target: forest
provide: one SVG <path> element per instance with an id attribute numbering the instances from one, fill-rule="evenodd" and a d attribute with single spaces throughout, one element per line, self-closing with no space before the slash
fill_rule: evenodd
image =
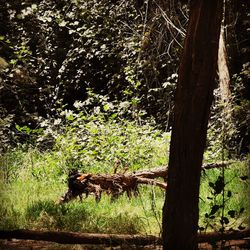
<path id="1" fill-rule="evenodd" d="M 0 0 L 0 249 L 188 249 L 250 249 L 250 183 L 249 179 L 250 153 L 249 135 L 250 131 L 250 18 L 250 2 L 242 0 L 69 0 Z"/>

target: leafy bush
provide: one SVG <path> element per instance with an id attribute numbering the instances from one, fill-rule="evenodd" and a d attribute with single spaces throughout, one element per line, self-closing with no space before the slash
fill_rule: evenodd
<path id="1" fill-rule="evenodd" d="M 166 148 L 166 142 L 169 138 L 169 136 L 161 135 L 158 131 L 153 129 L 148 125 L 138 125 L 134 122 L 124 121 L 119 123 L 115 120 L 111 120 L 104 123 L 102 119 L 104 119 L 101 115 L 95 116 L 95 114 L 88 120 L 84 115 L 80 114 L 75 115 L 72 113 L 74 120 L 70 126 L 66 127 L 64 135 L 59 135 L 56 139 L 54 150 L 60 153 L 70 167 L 76 167 L 80 165 L 87 171 L 93 168 L 102 172 L 112 171 L 112 166 L 117 159 L 121 162 L 121 167 L 128 167 L 132 170 L 135 170 L 142 166 L 152 166 L 156 160 L 154 156 L 159 151 L 161 155 L 167 155 L 163 153 Z M 166 162 L 166 158 L 159 161 Z M 70 119 L 67 117 L 68 113 L 66 113 L 66 119 Z"/>
<path id="2" fill-rule="evenodd" d="M 38 117 L 57 117 L 56 109 L 62 105 L 67 105 L 71 109 L 76 100 L 85 100 L 87 96 L 87 89 L 92 88 L 95 92 L 109 95 L 112 100 L 133 102 L 133 109 L 144 110 L 169 127 L 171 119 L 172 105 L 172 93 L 175 87 L 176 79 L 176 70 L 180 49 L 180 42 L 183 38 L 183 28 L 177 29 L 165 22 L 167 10 L 163 8 L 164 3 L 140 3 L 136 1 L 125 2 L 121 1 L 94 0 L 48 1 L 13 1 L 5 2 L 1 5 L 5 18 L 2 26 L 7 28 L 0 31 L 1 68 L 0 72 L 2 93 L 6 98 L 2 101 L 1 112 L 5 118 L 10 114 L 14 116 L 10 122 L 12 130 L 15 122 L 22 126 L 27 125 L 35 128 L 39 122 Z M 176 15 L 173 23 L 186 25 L 185 8 L 175 5 L 176 9 L 180 8 L 179 16 L 171 10 L 172 15 Z"/>
<path id="3" fill-rule="evenodd" d="M 99 205 L 95 203 L 94 197 L 89 198 L 82 203 L 77 201 L 61 206 L 57 204 L 58 199 L 67 189 L 66 179 L 70 169 L 76 168 L 82 171 L 96 173 L 113 173 L 116 162 L 120 163 L 118 171 L 124 171 L 128 166 L 128 172 L 143 168 L 148 169 L 166 164 L 170 135 L 155 129 L 153 121 L 144 122 L 139 119 L 132 121 L 120 119 L 120 114 L 127 112 L 126 105 L 120 105 L 111 101 L 105 96 L 96 95 L 92 93 L 86 102 L 75 102 L 75 110 L 62 109 L 58 118 L 53 120 L 47 119 L 42 121 L 38 134 L 27 127 L 16 127 L 29 137 L 27 146 L 21 144 L 18 149 L 5 153 L 2 158 L 3 168 L 1 168 L 1 185 L 5 188 L 1 189 L 2 206 L 0 211 L 2 220 L 1 227 L 13 228 L 56 229 L 88 232 L 135 233 L 141 232 L 156 233 L 160 232 L 161 218 L 161 211 L 164 199 L 164 192 L 154 187 L 140 187 L 140 196 L 130 200 L 126 197 L 120 197 L 117 202 L 111 204 L 109 197 L 104 195 Z M 212 227 L 216 229 L 220 227 L 221 198 L 222 192 L 220 175 L 217 170 L 209 170 L 210 172 L 202 179 L 201 194 L 201 216 L 201 225 L 204 229 Z M 240 226 L 247 216 L 242 208 L 247 206 L 244 192 L 240 191 L 247 182 L 238 183 L 236 175 L 244 176 L 244 170 L 231 169 L 226 172 L 226 181 L 231 181 L 225 187 L 225 192 L 229 200 L 225 205 L 225 217 L 230 218 L 230 226 L 239 216 L 239 221 L 233 225 Z M 91 104 L 95 102 L 95 110 L 91 112 Z M 53 143 L 48 147 L 48 141 Z M 209 157 L 213 153 L 206 153 Z M 234 190 L 238 190 L 238 194 Z"/>
<path id="4" fill-rule="evenodd" d="M 121 168 L 128 168 L 132 171 L 142 167 L 148 168 L 161 165 L 167 163 L 167 149 L 170 137 L 170 133 L 163 133 L 153 127 L 153 120 L 142 121 L 141 114 L 135 111 L 131 113 L 129 106 L 133 104 L 128 102 L 118 103 L 114 102 L 110 102 L 106 96 L 96 95 L 90 91 L 90 97 L 84 102 L 77 101 L 74 105 L 76 110 L 60 109 L 60 116 L 56 119 L 41 119 L 41 128 L 33 130 L 27 127 L 15 126 L 19 131 L 26 135 L 27 139 L 27 150 L 31 152 L 30 159 L 31 163 L 30 172 L 39 179 L 51 175 L 51 178 L 67 174 L 69 169 L 77 168 L 83 171 L 106 172 L 112 172 L 115 162 L 119 161 Z M 135 113 L 138 118 L 132 121 L 121 119 L 125 113 L 133 116 Z M 42 164 L 33 164 L 38 161 L 42 161 Z M 94 111 L 91 105 L 95 105 Z M 40 155 L 39 150 L 44 154 Z"/>

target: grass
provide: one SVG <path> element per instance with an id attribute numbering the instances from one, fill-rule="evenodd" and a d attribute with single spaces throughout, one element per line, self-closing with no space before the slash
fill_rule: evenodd
<path id="1" fill-rule="evenodd" d="M 126 195 L 122 196 L 116 202 L 111 202 L 110 197 L 104 194 L 100 202 L 96 203 L 94 197 L 89 197 L 81 203 L 79 200 L 74 201 L 64 205 L 59 205 L 58 201 L 60 197 L 67 190 L 66 175 L 63 170 L 66 169 L 66 161 L 58 160 L 57 152 L 45 152 L 42 154 L 35 150 L 31 150 L 24 152 L 15 150 L 13 153 L 9 153 L 2 158 L 1 163 L 6 167 L 1 170 L 0 193 L 0 229 L 15 229 L 19 228 L 34 229 L 67 230 L 72 231 L 110 233 L 142 233 L 155 234 L 159 233 L 160 209 L 163 204 L 163 191 L 157 188 L 147 187 L 141 187 L 139 197 L 129 200 Z M 56 168 L 55 164 L 59 162 L 61 165 Z M 91 172 L 98 172 L 96 168 Z M 17 165 L 19 168 L 12 168 Z M 151 159 L 153 163 L 156 159 Z M 9 175 L 4 174 L 9 171 Z M 99 163 L 97 167 L 99 170 Z"/>
<path id="2" fill-rule="evenodd" d="M 116 154 L 125 155 L 128 149 L 127 159 L 130 171 L 144 168 L 146 169 L 167 164 L 167 153 L 169 141 L 169 134 L 159 136 L 147 131 L 138 135 L 136 130 L 129 129 L 129 147 L 123 144 L 120 138 L 123 134 L 115 127 L 110 133 L 114 130 L 118 135 L 113 135 L 111 143 L 106 140 L 104 131 L 102 141 L 98 136 L 95 142 L 99 147 L 94 149 L 98 152 L 106 152 L 109 147 L 111 156 L 107 155 L 101 160 L 87 152 L 93 150 L 94 142 L 78 154 L 79 148 L 64 138 L 60 139 L 55 150 L 41 152 L 35 148 L 27 150 L 19 149 L 12 150 L 0 157 L 1 168 L 0 177 L 0 229 L 15 229 L 20 228 L 29 229 L 64 230 L 71 231 L 105 233 L 135 233 L 160 235 L 161 231 L 162 209 L 164 201 L 164 192 L 157 187 L 147 186 L 140 186 L 140 196 L 130 200 L 124 195 L 115 202 L 111 202 L 107 195 L 103 195 L 100 202 L 96 203 L 93 197 L 89 197 L 81 203 L 77 200 L 64 205 L 58 205 L 59 197 L 64 194 L 67 188 L 66 182 L 68 169 L 73 166 L 85 171 L 94 173 L 101 172 L 113 172 L 113 160 Z M 225 169 L 225 196 L 226 200 L 224 214 L 225 229 L 242 227 L 249 224 L 250 214 L 249 210 L 250 206 L 248 196 L 250 189 L 249 179 L 245 180 L 244 176 L 249 175 L 249 162 L 240 161 Z M 200 192 L 200 225 L 205 230 L 218 230 L 222 227 L 220 221 L 222 214 L 222 194 L 212 195 L 211 183 L 215 183 L 221 173 L 220 169 L 212 169 L 202 173 Z"/>
<path id="3" fill-rule="evenodd" d="M 222 171 L 221 169 L 212 169 L 203 173 L 201 181 L 200 194 L 200 225 L 205 228 L 216 230 L 220 229 L 222 225 L 220 221 L 222 216 L 225 217 L 224 222 L 226 229 L 233 229 L 242 228 L 250 225 L 250 201 L 249 197 L 250 189 L 250 184 L 249 179 L 244 179 L 247 177 L 249 178 L 249 162 L 241 162 L 239 161 L 229 167 L 225 169 L 224 207 L 224 210 L 220 207 L 219 208 L 214 214 L 212 211 L 211 217 L 206 216 L 206 214 L 210 214 L 214 206 L 221 206 L 223 205 L 223 191 L 216 195 L 213 195 L 214 190 L 211 186 L 211 183 L 216 183 L 221 175 Z"/>
<path id="4" fill-rule="evenodd" d="M 115 202 L 111 202 L 109 197 L 104 195 L 99 203 L 95 202 L 94 197 L 90 197 L 81 203 L 77 200 L 64 205 L 57 204 L 57 200 L 66 188 L 66 185 L 58 183 L 53 183 L 31 180 L 17 182 L 0 188 L 5 190 L 1 195 L 0 218 L 1 216 L 0 229 L 7 229 L 21 228 L 38 229 L 65 230 L 88 232 L 113 233 L 146 233 L 155 234 L 159 230 L 155 216 L 153 211 L 150 197 L 152 191 L 148 188 L 142 188 L 140 197 L 129 200 L 126 196 L 121 197 Z M 161 204 L 157 204 L 158 209 Z"/>

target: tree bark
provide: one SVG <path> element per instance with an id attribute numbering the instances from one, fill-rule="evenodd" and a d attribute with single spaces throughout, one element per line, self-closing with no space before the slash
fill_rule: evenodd
<path id="1" fill-rule="evenodd" d="M 224 122 L 228 123 L 232 122 L 232 105 L 231 100 L 232 102 L 232 97 L 230 89 L 230 77 L 229 70 L 228 66 L 227 53 L 225 45 L 224 26 L 221 27 L 221 28 L 219 44 L 218 59 L 218 71 L 219 81 L 220 97 L 223 104 L 223 114 L 222 114 Z"/>
<path id="2" fill-rule="evenodd" d="M 230 77 L 227 60 L 227 53 L 225 45 L 224 32 L 224 27 L 221 27 L 220 38 L 219 42 L 218 61 L 218 70 L 219 80 L 220 92 L 222 101 L 226 103 L 230 103 L 231 98 L 230 83 Z"/>
<path id="3" fill-rule="evenodd" d="M 137 177 L 142 178 L 152 179 L 160 177 L 161 178 L 166 179 L 168 171 L 168 166 L 161 166 L 163 167 L 158 167 L 147 170 L 140 170 L 133 173 L 133 176 Z M 202 170 L 207 170 L 217 168 L 229 167 L 232 164 L 236 162 L 232 160 L 230 161 L 226 161 L 211 163 L 207 163 L 202 165 Z"/>
<path id="4" fill-rule="evenodd" d="M 199 213 L 198 205 L 199 201 L 199 192 L 202 161 L 206 141 L 207 127 L 210 109 L 213 97 L 213 91 L 215 87 L 215 79 L 217 64 L 218 48 L 223 6 L 223 0 L 192 0 L 190 8 L 190 18 L 181 61 L 179 71 L 179 76 L 175 98 L 174 119 L 170 148 L 170 154 L 168 176 L 168 186 L 166 194 L 166 199 L 163 210 L 163 249 L 188 250 L 198 249 L 197 236 Z"/>

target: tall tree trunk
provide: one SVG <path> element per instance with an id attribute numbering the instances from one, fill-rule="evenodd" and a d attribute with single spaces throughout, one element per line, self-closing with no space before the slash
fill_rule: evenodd
<path id="1" fill-rule="evenodd" d="M 163 210 L 163 241 L 164 249 L 173 250 L 197 249 L 197 234 L 199 214 L 198 206 L 201 168 L 206 139 L 208 121 L 215 83 L 220 29 L 221 25 L 223 0 L 192 0 L 190 8 L 190 15 L 189 24 L 185 41 L 183 54 L 179 70 L 179 76 L 175 100 L 174 121 L 171 140 L 168 179 L 168 188 L 166 194 L 166 199 Z"/>

